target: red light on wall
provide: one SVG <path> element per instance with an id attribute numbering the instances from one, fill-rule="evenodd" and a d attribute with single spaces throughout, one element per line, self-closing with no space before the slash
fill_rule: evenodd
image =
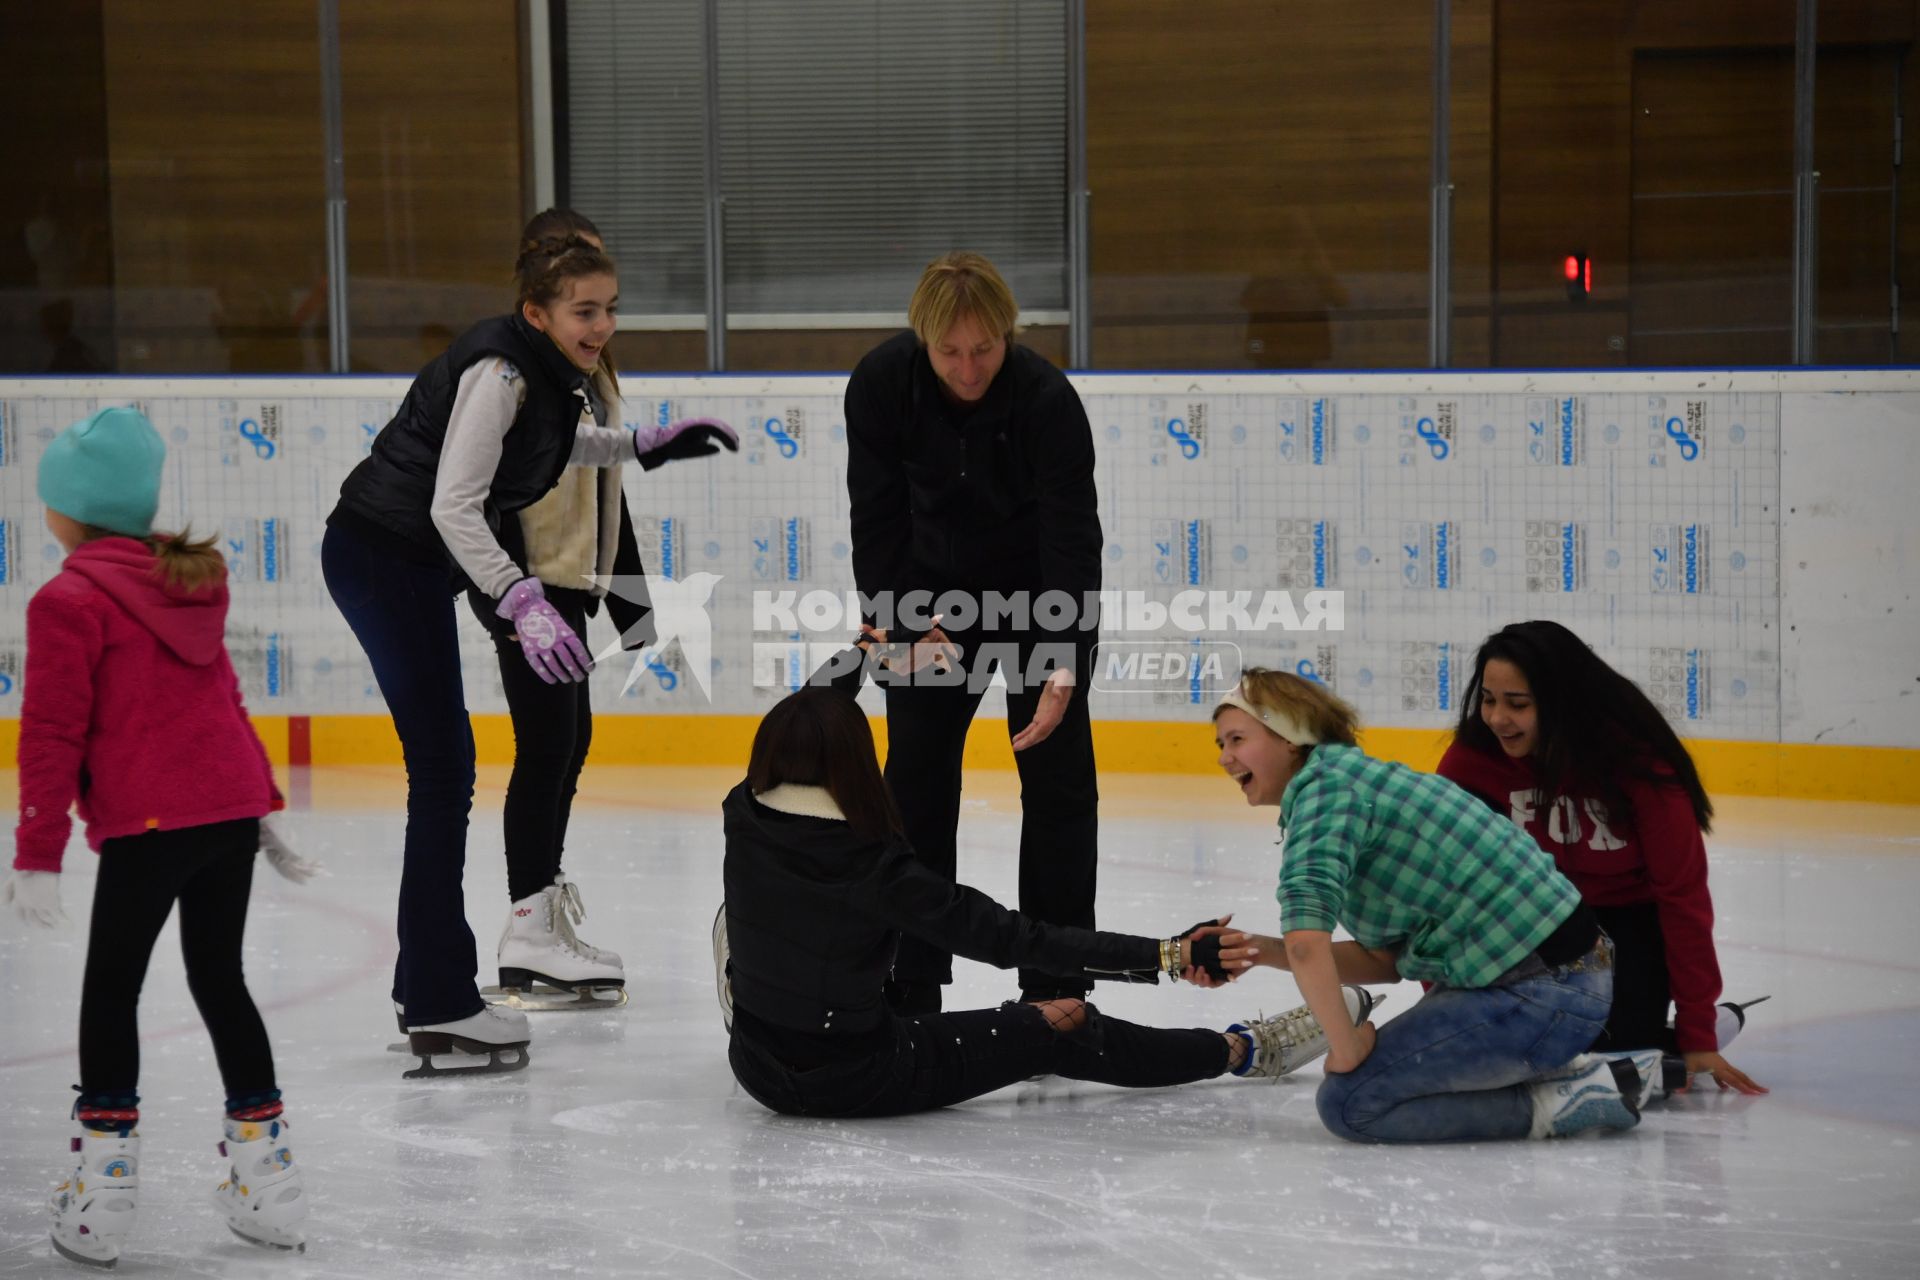
<path id="1" fill-rule="evenodd" d="M 1583 253 L 1567 255 L 1563 260 L 1562 269 L 1569 302 L 1584 302 L 1592 290 L 1592 266 L 1589 256 Z"/>

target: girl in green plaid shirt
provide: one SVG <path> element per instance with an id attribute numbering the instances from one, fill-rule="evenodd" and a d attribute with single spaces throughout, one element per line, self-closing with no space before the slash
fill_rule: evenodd
<path id="1" fill-rule="evenodd" d="M 1258 964 L 1289 969 L 1328 1038 L 1327 1075 L 1317 1097 L 1321 1117 L 1332 1132 L 1355 1141 L 1412 1142 L 1565 1136 L 1591 1129 L 1631 1129 L 1659 1079 L 1658 1051 L 1613 1059 L 1582 1054 L 1605 1023 L 1612 995 L 1612 947 L 1573 887 L 1531 839 L 1448 780 L 1368 757 L 1355 743 L 1355 713 L 1322 686 L 1290 674 L 1253 668 L 1214 711 L 1219 762 L 1252 805 L 1279 805 L 1284 842 L 1278 889 L 1283 939 L 1254 939 Z M 1395 982 L 1404 976 L 1432 984 L 1415 1007 L 1380 1028 L 1348 1020 L 1340 984 Z M 1352 940 L 1332 940 L 1338 925 Z"/>

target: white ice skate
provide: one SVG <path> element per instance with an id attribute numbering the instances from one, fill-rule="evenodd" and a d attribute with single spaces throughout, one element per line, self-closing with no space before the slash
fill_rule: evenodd
<path id="1" fill-rule="evenodd" d="M 125 1137 L 83 1128 L 71 1144 L 78 1161 L 72 1173 L 56 1187 L 51 1197 L 51 1244 L 61 1256 L 84 1265 L 111 1269 L 118 1261 L 121 1243 L 136 1221 L 140 1138 L 136 1133 Z"/>
<path id="2" fill-rule="evenodd" d="M 227 1178 L 215 1188 L 215 1202 L 234 1234 L 253 1243 L 284 1250 L 305 1252 L 305 1240 L 299 1226 L 309 1212 L 300 1170 L 289 1145 L 289 1127 L 284 1118 L 249 1122 L 228 1117 L 224 1120 L 225 1139 L 218 1148 L 229 1163 Z"/>
<path id="3" fill-rule="evenodd" d="M 1595 1129 L 1625 1130 L 1636 1126 L 1640 1121 L 1639 1098 L 1646 1085 L 1636 1063 L 1628 1059 L 1615 1060 L 1599 1055 L 1587 1054 L 1579 1056 L 1555 1071 L 1528 1083 L 1534 1109 L 1529 1137 L 1538 1138 L 1570 1137 Z M 1657 1069 L 1659 1051 L 1639 1051 Z"/>
<path id="4" fill-rule="evenodd" d="M 1307 1006 L 1303 1005 L 1287 1013 L 1271 1018 L 1262 1018 L 1248 1024 L 1235 1024 L 1227 1030 L 1246 1034 L 1253 1041 L 1253 1050 L 1239 1075 L 1249 1078 L 1278 1079 L 1325 1055 L 1329 1048 L 1325 1032 Z M 1356 1026 L 1367 1020 L 1371 1010 L 1384 1001 L 1385 996 L 1376 996 L 1362 987 L 1347 984 L 1343 990 L 1348 1013 Z"/>
<path id="5" fill-rule="evenodd" d="M 402 1078 L 412 1079 L 451 1075 L 493 1074 L 520 1070 L 527 1065 L 530 1030 L 524 1013 L 490 1004 L 474 1015 L 450 1022 L 409 1027 L 405 1050 L 418 1057 L 421 1065 L 404 1073 Z"/>
<path id="6" fill-rule="evenodd" d="M 573 924 L 585 918 L 577 887 L 560 875 L 552 886 L 512 904 L 497 950 L 501 985 L 482 989 L 482 998 L 517 1009 L 530 1011 L 614 1008 L 625 1004 L 624 972 L 619 955 L 583 943 L 573 932 Z"/>

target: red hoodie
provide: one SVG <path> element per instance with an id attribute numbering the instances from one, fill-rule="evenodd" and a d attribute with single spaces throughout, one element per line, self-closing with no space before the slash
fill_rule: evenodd
<path id="1" fill-rule="evenodd" d="M 81 544 L 29 602 L 19 749 L 20 823 L 16 831 L 15 869 L 58 872 L 71 829 L 68 810 L 76 801 L 94 851 L 108 838 L 260 817 L 284 806 L 263 747 L 247 716 L 223 637 L 229 594 L 224 580 L 192 592 L 162 585 L 152 551 L 140 540 L 113 536 Z"/>
<path id="2" fill-rule="evenodd" d="M 1545 803 L 1536 798 L 1532 764 L 1476 749 L 1455 740 L 1445 754 L 1436 772 L 1484 799 L 1523 828 L 1546 850 L 1591 906 L 1606 907 L 1651 902 L 1656 905 L 1663 942 L 1678 1043 L 1682 1051 L 1716 1050 L 1715 1004 L 1721 993 L 1721 977 L 1712 936 L 1713 918 L 1704 841 L 1687 792 L 1677 784 L 1627 779 L 1623 785 L 1634 811 L 1632 828 L 1615 830 L 1599 800 L 1576 794 Z"/>

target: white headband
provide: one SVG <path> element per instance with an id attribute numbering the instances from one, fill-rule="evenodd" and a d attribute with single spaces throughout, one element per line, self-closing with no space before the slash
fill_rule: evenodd
<path id="1" fill-rule="evenodd" d="M 1239 709 L 1259 721 L 1269 730 L 1287 741 L 1297 745 L 1312 745 L 1320 742 L 1321 738 L 1305 725 L 1295 720 L 1284 711 L 1257 706 L 1243 695 L 1241 684 L 1236 686 L 1223 696 L 1213 712 L 1217 718 L 1219 710 L 1229 706 Z"/>

